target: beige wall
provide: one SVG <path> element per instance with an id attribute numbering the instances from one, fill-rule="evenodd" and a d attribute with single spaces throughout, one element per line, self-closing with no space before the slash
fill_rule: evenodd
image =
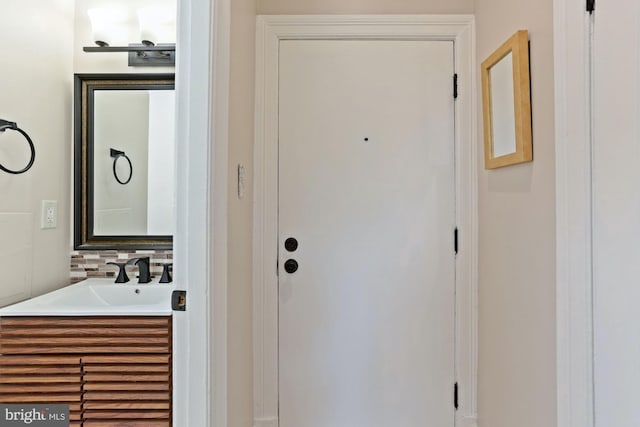
<path id="1" fill-rule="evenodd" d="M 476 0 L 477 44 L 479 63 L 518 29 L 528 29 L 530 33 L 534 162 L 490 171 L 484 170 L 482 142 L 482 120 L 478 127 L 479 159 L 479 423 L 480 427 L 551 427 L 556 425 L 555 312 L 555 236 L 554 109 L 552 0 L 532 2 L 521 0 Z"/>
<path id="2" fill-rule="evenodd" d="M 229 160 L 228 279 L 228 423 L 229 427 L 247 427 L 253 425 L 252 336 L 252 242 L 253 154 L 255 55 L 255 0 L 232 0 L 231 5 L 231 32 Z M 243 198 L 239 199 L 237 189 L 237 169 L 239 164 L 244 165 L 246 172 L 245 192 Z"/>
<path id="3" fill-rule="evenodd" d="M 32 168 L 23 175 L 10 175 L 0 170 L 0 234 L 2 241 L 0 252 L 0 305 L 44 293 L 69 283 L 69 226 L 71 141 L 71 97 L 73 53 L 73 18 L 74 6 L 72 0 L 35 0 L 31 1 L 11 0 L 3 2 L 0 17 L 0 38 L 2 42 L 2 65 L 0 69 L 0 118 L 17 122 L 32 138 L 36 148 L 36 160 Z M 27 144 L 13 130 L 0 135 L 0 163 L 14 169 L 24 168 L 29 158 Z M 45 230 L 40 228 L 41 200 L 58 200 L 58 228 Z"/>
<path id="4" fill-rule="evenodd" d="M 437 13 L 441 14 L 472 13 L 474 5 L 472 0 L 256 0 L 258 14 L 404 14 Z"/>

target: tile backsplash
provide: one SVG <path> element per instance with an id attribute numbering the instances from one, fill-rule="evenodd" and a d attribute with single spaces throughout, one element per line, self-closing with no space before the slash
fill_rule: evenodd
<path id="1" fill-rule="evenodd" d="M 70 283 L 76 283 L 88 278 L 114 278 L 119 270 L 116 266 L 106 264 L 109 262 L 116 262 L 121 263 L 137 257 L 149 257 L 151 273 L 154 276 L 159 276 L 162 272 L 163 264 L 173 262 L 173 250 L 168 250 L 104 250 L 100 251 L 71 251 L 71 264 Z M 132 273 L 137 270 L 133 267 L 128 271 L 131 278 L 136 276 Z"/>

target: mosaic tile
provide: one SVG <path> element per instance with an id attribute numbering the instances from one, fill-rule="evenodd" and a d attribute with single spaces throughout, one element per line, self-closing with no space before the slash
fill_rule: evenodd
<path id="1" fill-rule="evenodd" d="M 106 250 L 104 251 L 71 251 L 70 255 L 70 283 L 72 284 L 90 278 L 114 278 L 118 270 L 115 266 L 106 264 L 109 262 L 125 262 L 130 259 L 148 256 L 150 259 L 150 270 L 153 275 L 160 275 L 163 269 L 163 265 L 167 263 L 171 263 L 173 259 L 173 250 L 152 250 L 122 251 Z M 128 270 L 130 277 L 134 275 L 133 272 Z"/>

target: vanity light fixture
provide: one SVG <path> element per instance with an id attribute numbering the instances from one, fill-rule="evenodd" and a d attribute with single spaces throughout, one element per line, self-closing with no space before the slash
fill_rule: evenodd
<path id="1" fill-rule="evenodd" d="M 138 17 L 141 43 L 129 43 L 128 45 L 112 46 L 110 42 L 122 40 L 125 32 L 126 14 L 120 10 L 107 8 L 90 9 L 88 12 L 93 32 L 94 41 L 97 46 L 84 46 L 82 51 L 91 53 L 100 52 L 128 52 L 128 66 L 175 66 L 175 42 L 170 42 L 175 40 L 175 23 L 174 12 L 169 8 L 149 7 L 138 10 Z M 167 43 L 155 43 L 161 40 Z"/>
<path id="2" fill-rule="evenodd" d="M 127 46 L 111 46 L 107 45 L 92 47 L 83 47 L 83 52 L 128 52 L 129 66 L 175 66 L 175 44 L 156 44 L 151 43 L 147 44 L 130 44 Z"/>

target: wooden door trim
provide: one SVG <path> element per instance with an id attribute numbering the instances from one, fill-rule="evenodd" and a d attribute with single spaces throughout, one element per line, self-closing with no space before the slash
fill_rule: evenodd
<path id="1" fill-rule="evenodd" d="M 349 39 L 404 40 L 447 40 L 454 42 L 455 64 L 459 88 L 455 108 L 456 186 L 456 219 L 459 231 L 460 246 L 456 261 L 456 379 L 459 384 L 459 408 L 456 414 L 456 426 L 476 427 L 477 341 L 477 189 L 476 107 L 475 50 L 475 23 L 472 15 L 448 15 L 284 16 L 257 17 L 256 100 L 254 159 L 254 241 L 253 247 L 254 345 L 254 427 L 278 427 L 278 314 L 276 262 L 277 258 L 277 166 L 278 82 L 279 40 Z"/>

